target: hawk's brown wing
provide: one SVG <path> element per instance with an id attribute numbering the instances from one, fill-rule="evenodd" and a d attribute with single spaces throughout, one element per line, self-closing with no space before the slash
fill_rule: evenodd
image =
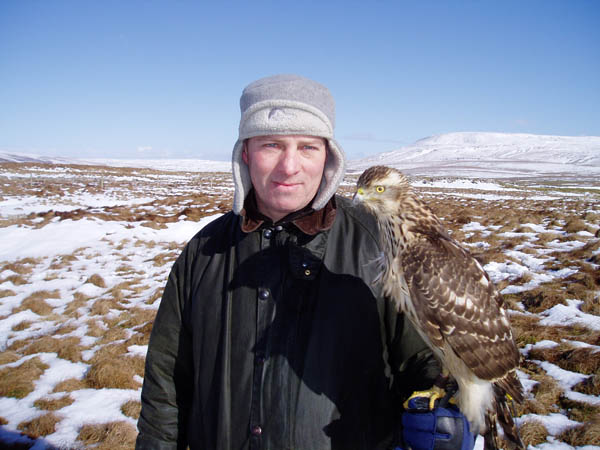
<path id="1" fill-rule="evenodd" d="M 443 235 L 433 236 L 429 234 L 418 234 L 408 243 L 402 256 L 403 271 L 419 321 L 434 345 L 441 347 L 445 340 L 478 378 L 489 380 L 501 378 L 518 365 L 519 355 L 513 340 L 511 328 L 505 312 L 501 307 L 502 300 L 488 276 L 476 260 L 456 243 Z"/>

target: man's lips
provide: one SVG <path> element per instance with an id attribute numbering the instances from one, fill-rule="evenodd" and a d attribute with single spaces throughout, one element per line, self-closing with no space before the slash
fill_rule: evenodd
<path id="1" fill-rule="evenodd" d="M 280 182 L 279 182 L 273 182 L 273 184 L 277 187 L 292 187 L 299 186 L 301 183 Z"/>

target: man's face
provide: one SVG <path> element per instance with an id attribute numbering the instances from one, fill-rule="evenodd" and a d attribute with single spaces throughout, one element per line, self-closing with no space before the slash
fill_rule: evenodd
<path id="1" fill-rule="evenodd" d="M 256 195 L 257 205 L 260 212 L 276 222 L 288 214 L 304 208 L 315 196 L 320 185 L 326 159 L 327 148 L 325 139 L 319 137 L 295 135 L 287 136 L 274 135 L 249 138 L 246 142 L 242 157 L 244 161 L 248 166 L 251 179 Z"/>

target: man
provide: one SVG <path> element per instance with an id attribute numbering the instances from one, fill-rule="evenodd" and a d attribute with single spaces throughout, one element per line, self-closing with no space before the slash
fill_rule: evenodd
<path id="1" fill-rule="evenodd" d="M 381 252 L 374 219 L 347 200 L 334 195 L 344 176 L 344 153 L 334 138 L 334 101 L 327 89 L 314 81 L 288 74 L 259 79 L 245 88 L 240 101 L 242 117 L 232 159 L 235 189 L 233 211 L 210 223 L 189 242 L 170 273 L 151 336 L 146 363 L 137 448 L 248 449 L 359 449 L 387 448 L 395 443 L 402 401 L 414 390 L 429 387 L 439 370 L 426 347 L 402 315 L 395 314 L 375 280 L 379 271 L 377 260 Z"/>

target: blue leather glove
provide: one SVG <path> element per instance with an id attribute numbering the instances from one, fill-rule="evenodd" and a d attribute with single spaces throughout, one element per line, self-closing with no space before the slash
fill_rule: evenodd
<path id="1" fill-rule="evenodd" d="M 473 450 L 475 442 L 475 436 L 470 432 L 469 422 L 456 406 L 449 404 L 442 406 L 436 405 L 431 409 L 430 398 L 424 397 L 413 397 L 408 402 L 408 409 L 402 414 L 403 436 L 405 449 L 420 450 Z"/>

